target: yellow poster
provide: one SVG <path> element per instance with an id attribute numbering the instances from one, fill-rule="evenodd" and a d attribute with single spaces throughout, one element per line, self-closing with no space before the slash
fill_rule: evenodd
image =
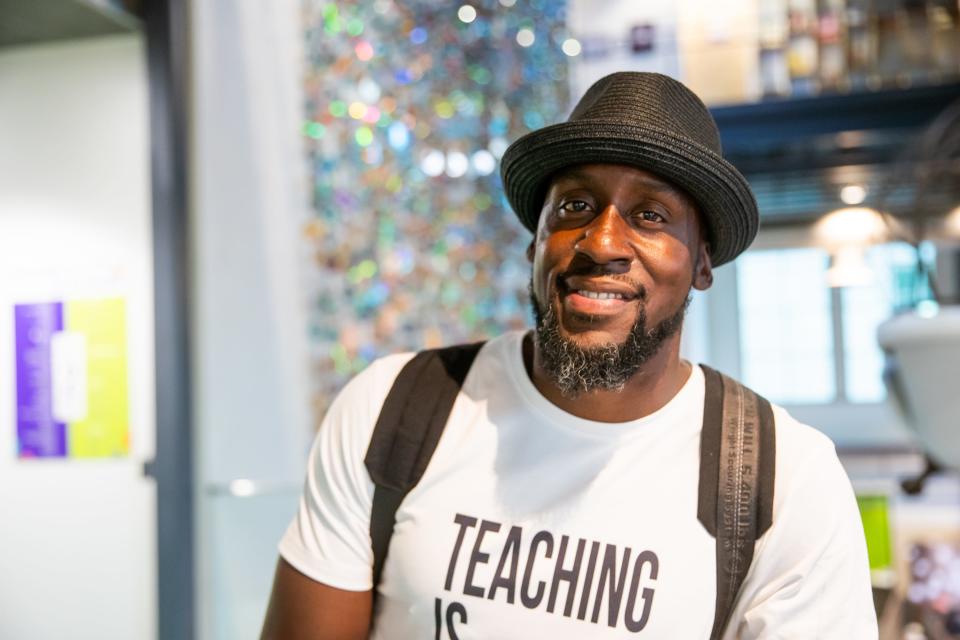
<path id="1" fill-rule="evenodd" d="M 84 336 L 86 350 L 86 411 L 84 416 L 70 422 L 68 430 L 68 456 L 78 458 L 120 456 L 129 453 L 129 418 L 127 364 L 127 343 L 124 299 L 113 299 L 70 301 L 65 304 L 65 328 L 70 332 Z"/>

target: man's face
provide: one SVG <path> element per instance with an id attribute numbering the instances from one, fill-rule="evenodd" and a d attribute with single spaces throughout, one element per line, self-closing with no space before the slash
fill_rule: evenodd
<path id="1" fill-rule="evenodd" d="M 607 350 L 641 340 L 633 346 L 651 353 L 640 354 L 644 360 L 678 329 L 690 288 L 706 289 L 712 280 L 708 250 L 694 201 L 677 187 L 651 173 L 631 166 L 599 164 L 574 166 L 555 176 L 549 186 L 530 256 L 533 262 L 531 289 L 539 324 L 552 323 L 554 338 L 577 350 Z"/>

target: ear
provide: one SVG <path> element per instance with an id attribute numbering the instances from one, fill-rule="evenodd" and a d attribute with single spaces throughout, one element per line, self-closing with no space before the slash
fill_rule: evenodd
<path id="1" fill-rule="evenodd" d="M 712 263 L 710 256 L 710 244 L 705 240 L 700 241 L 697 256 L 694 267 L 693 280 L 692 287 L 701 291 L 709 289 L 713 282 Z"/>
<path id="2" fill-rule="evenodd" d="M 535 236 L 530 242 L 526 250 L 526 256 L 529 262 L 533 262 L 535 255 Z"/>

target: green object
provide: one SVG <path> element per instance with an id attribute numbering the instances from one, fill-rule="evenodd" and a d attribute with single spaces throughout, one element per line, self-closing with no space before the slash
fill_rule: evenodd
<path id="1" fill-rule="evenodd" d="M 351 18 L 347 23 L 347 31 L 349 35 L 354 37 L 358 36 L 362 34 L 364 30 L 364 25 L 363 21 L 357 18 Z"/>
<path id="2" fill-rule="evenodd" d="M 889 520 L 889 501 L 887 495 L 869 494 L 871 495 L 857 495 L 857 501 L 863 523 L 871 571 L 884 571 L 893 569 L 891 538 Z"/>
<path id="3" fill-rule="evenodd" d="M 328 109 L 332 115 L 339 118 L 344 117 L 347 113 L 347 107 L 344 101 L 337 100 L 333 100 L 329 105 Z"/>
<path id="4" fill-rule="evenodd" d="M 366 147 L 372 144 L 374 137 L 370 127 L 362 126 L 357 129 L 355 135 L 355 139 L 357 144 L 362 147 Z"/>
<path id="5" fill-rule="evenodd" d="M 304 131 L 308 137 L 319 139 L 323 137 L 326 130 L 323 124 L 316 122 L 307 122 L 304 127 Z"/>

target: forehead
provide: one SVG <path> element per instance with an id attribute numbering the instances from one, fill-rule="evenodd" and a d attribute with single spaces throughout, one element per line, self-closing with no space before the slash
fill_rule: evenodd
<path id="1" fill-rule="evenodd" d="M 628 186 L 676 196 L 692 204 L 693 201 L 682 188 L 667 179 L 649 171 L 631 165 L 596 163 L 598 164 L 579 164 L 566 167 L 551 176 L 548 182 L 548 191 L 556 186 L 565 186 L 571 183 L 581 183 L 587 186 L 592 186 L 612 188 L 624 186 Z"/>

